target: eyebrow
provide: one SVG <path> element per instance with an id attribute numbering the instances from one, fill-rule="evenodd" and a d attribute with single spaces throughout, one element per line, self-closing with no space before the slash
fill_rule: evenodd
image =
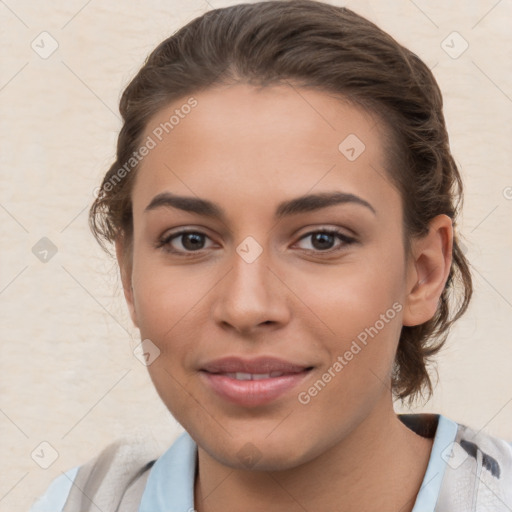
<path id="1" fill-rule="evenodd" d="M 339 204 L 352 204 L 361 206 L 366 208 L 376 215 L 376 211 L 370 203 L 354 194 L 341 192 L 326 192 L 313 194 L 305 195 L 280 203 L 276 209 L 274 217 L 278 220 L 289 216 L 318 210 Z M 226 221 L 226 213 L 220 206 L 208 200 L 196 197 L 175 195 L 169 192 L 157 194 L 143 211 L 148 212 L 162 207 L 169 208 L 175 208 L 207 217 Z"/>

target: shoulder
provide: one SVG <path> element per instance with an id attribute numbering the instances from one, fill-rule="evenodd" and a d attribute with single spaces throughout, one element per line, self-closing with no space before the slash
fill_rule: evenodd
<path id="1" fill-rule="evenodd" d="M 143 481 L 160 452 L 159 446 L 150 436 L 138 435 L 133 435 L 126 438 L 119 439 L 105 447 L 99 454 L 82 465 L 70 469 L 53 480 L 44 494 L 33 505 L 29 512 L 46 512 L 81 511 L 87 509 L 92 502 L 103 510 L 116 510 L 113 506 L 116 501 L 120 503 L 126 493 L 133 494 L 132 489 Z"/>
<path id="2" fill-rule="evenodd" d="M 505 505 L 507 510 L 512 510 L 512 442 L 487 433 L 481 429 L 477 430 L 461 423 L 457 423 L 457 431 L 454 440 L 446 446 L 443 453 L 446 464 L 445 474 L 438 502 L 438 510 L 476 510 L 477 512 L 489 510 L 503 510 Z"/>

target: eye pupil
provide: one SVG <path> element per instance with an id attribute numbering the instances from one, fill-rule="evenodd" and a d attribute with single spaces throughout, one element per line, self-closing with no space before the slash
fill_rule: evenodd
<path id="1" fill-rule="evenodd" d="M 316 233 L 313 237 L 314 242 L 319 241 L 320 241 L 320 246 L 316 248 L 323 249 L 330 248 L 326 247 L 325 243 L 327 243 L 327 246 L 331 245 L 333 241 L 333 235 L 326 233 Z"/>
<path id="2" fill-rule="evenodd" d="M 200 247 L 204 242 L 202 239 L 202 235 L 195 233 L 187 233 L 183 235 L 182 236 L 182 241 L 183 245 L 186 249 L 190 249 L 192 250 L 200 248 L 202 247 Z M 194 241 L 191 245 L 187 246 L 187 241 L 192 241 L 190 240 L 194 240 Z"/>

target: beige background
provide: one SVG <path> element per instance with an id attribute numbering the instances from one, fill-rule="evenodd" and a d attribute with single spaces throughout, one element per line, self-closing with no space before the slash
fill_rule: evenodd
<path id="1" fill-rule="evenodd" d="M 132 354 L 139 332 L 132 327 L 121 295 L 115 265 L 100 251 L 88 230 L 86 214 L 93 192 L 113 158 L 117 131 L 120 127 L 117 105 L 120 93 L 153 47 L 185 22 L 211 8 L 237 3 L 218 0 L 71 1 L 41 2 L 34 0 L 0 1 L 0 141 L 1 188 L 0 203 L 0 313 L 1 317 L 0 398 L 0 511 L 25 510 L 57 474 L 87 460 L 116 437 L 140 430 L 167 446 L 181 430 L 158 399 L 144 367 Z M 511 2 L 493 0 L 441 2 L 436 0 L 349 1 L 345 4 L 371 19 L 417 53 L 432 67 L 444 94 L 451 145 L 466 182 L 466 200 L 461 227 L 466 239 L 467 253 L 474 266 L 475 296 L 470 310 L 454 330 L 438 360 L 439 382 L 432 400 L 414 411 L 432 411 L 512 441 L 512 343 L 508 321 L 512 313 L 512 274 L 510 266 L 512 247 L 512 143 Z M 32 460 L 31 453 L 45 440 L 58 452 L 58 459 L 45 471 Z M 30 47 L 33 40 L 40 42 L 44 30 L 58 42 L 58 49 L 45 60 Z M 59 251 L 45 264 L 31 250 L 42 237 L 48 237 Z M 464 42 L 451 32 L 457 31 L 470 46 L 455 60 L 442 47 L 444 39 L 458 51 Z"/>

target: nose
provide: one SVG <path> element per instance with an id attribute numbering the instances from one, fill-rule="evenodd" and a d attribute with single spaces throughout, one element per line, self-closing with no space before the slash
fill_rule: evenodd
<path id="1" fill-rule="evenodd" d="M 283 327 L 288 321 L 290 316 L 288 300 L 290 291 L 279 275 L 278 267 L 274 266 L 264 250 L 255 261 L 248 262 L 235 251 L 232 258 L 232 268 L 215 288 L 215 296 L 212 313 L 215 322 L 224 329 L 231 329 L 241 334 L 251 334 L 263 329 Z"/>

